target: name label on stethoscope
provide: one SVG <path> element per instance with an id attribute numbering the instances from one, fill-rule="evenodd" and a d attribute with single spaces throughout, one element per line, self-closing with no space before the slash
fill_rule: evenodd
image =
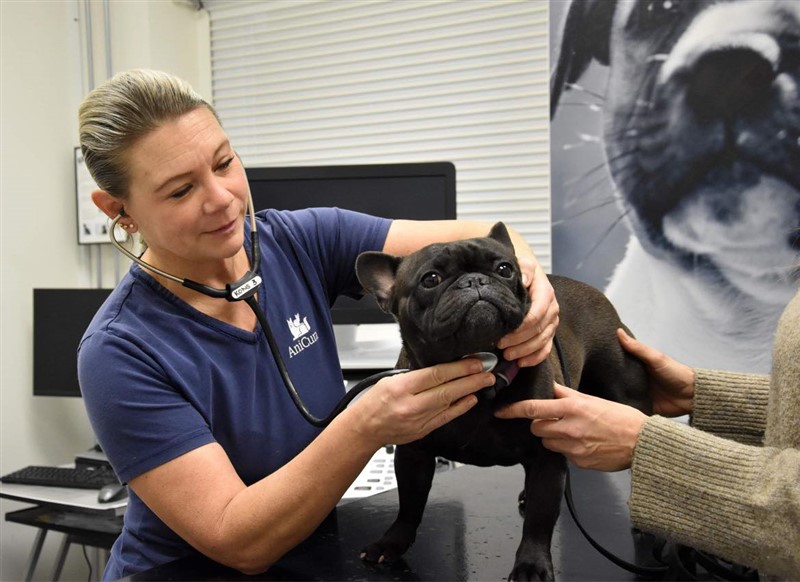
<path id="1" fill-rule="evenodd" d="M 250 295 L 261 285 L 262 281 L 261 277 L 259 275 L 255 275 L 250 279 L 234 288 L 230 289 L 229 294 L 235 301 L 246 297 Z"/>

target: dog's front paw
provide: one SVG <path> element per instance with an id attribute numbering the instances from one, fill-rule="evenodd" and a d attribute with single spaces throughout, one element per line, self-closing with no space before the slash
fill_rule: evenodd
<path id="1" fill-rule="evenodd" d="M 394 524 L 381 539 L 367 546 L 362 550 L 361 559 L 368 562 L 385 563 L 390 563 L 399 560 L 412 544 L 415 537 L 415 530 Z"/>
<path id="2" fill-rule="evenodd" d="M 554 580 L 554 576 L 552 562 L 550 556 L 541 555 L 530 561 L 526 561 L 518 560 L 508 578 L 509 582 L 538 581 L 545 581 L 549 582 Z"/>

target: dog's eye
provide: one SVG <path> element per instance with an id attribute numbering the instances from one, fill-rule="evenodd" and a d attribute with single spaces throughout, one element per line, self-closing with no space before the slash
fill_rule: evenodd
<path id="1" fill-rule="evenodd" d="M 500 276 L 506 278 L 510 278 L 514 275 L 514 271 L 513 267 L 510 263 L 506 262 L 502 262 L 497 266 L 496 271 Z"/>
<path id="2" fill-rule="evenodd" d="M 651 30 L 665 25 L 686 10 L 686 3 L 682 0 L 650 0 L 652 1 L 639 3 L 636 5 L 635 22 L 636 26 L 641 30 Z"/>
<path id="3" fill-rule="evenodd" d="M 427 273 L 422 277 L 421 282 L 422 286 L 426 288 L 432 288 L 438 285 L 442 282 L 442 278 L 440 274 L 434 271 L 432 271 Z"/>

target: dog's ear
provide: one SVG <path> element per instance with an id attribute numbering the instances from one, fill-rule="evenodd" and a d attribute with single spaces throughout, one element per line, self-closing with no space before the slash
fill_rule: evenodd
<path id="1" fill-rule="evenodd" d="M 571 0 L 562 31 L 562 35 L 557 64 L 551 78 L 551 91 L 550 114 L 551 120 L 555 114 L 561 94 L 567 85 L 574 83 L 580 78 L 594 59 L 604 65 L 609 65 L 610 42 L 611 32 L 617 0 Z"/>
<path id="2" fill-rule="evenodd" d="M 392 293 L 394 289 L 397 270 L 403 258 L 376 251 L 369 251 L 360 254 L 357 258 L 355 267 L 357 278 L 365 290 L 374 295 L 381 309 L 390 314 L 390 309 Z"/>
<path id="3" fill-rule="evenodd" d="M 503 222 L 497 222 L 492 228 L 488 236 L 493 239 L 512 249 L 513 251 L 513 243 L 509 234 L 507 228 Z"/>

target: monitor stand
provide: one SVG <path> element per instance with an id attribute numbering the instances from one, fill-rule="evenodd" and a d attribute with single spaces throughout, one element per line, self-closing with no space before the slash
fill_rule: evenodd
<path id="1" fill-rule="evenodd" d="M 341 367 L 344 371 L 353 370 L 375 370 L 390 369 L 395 366 L 401 347 L 399 327 L 396 323 L 388 324 L 333 325 Z"/>

